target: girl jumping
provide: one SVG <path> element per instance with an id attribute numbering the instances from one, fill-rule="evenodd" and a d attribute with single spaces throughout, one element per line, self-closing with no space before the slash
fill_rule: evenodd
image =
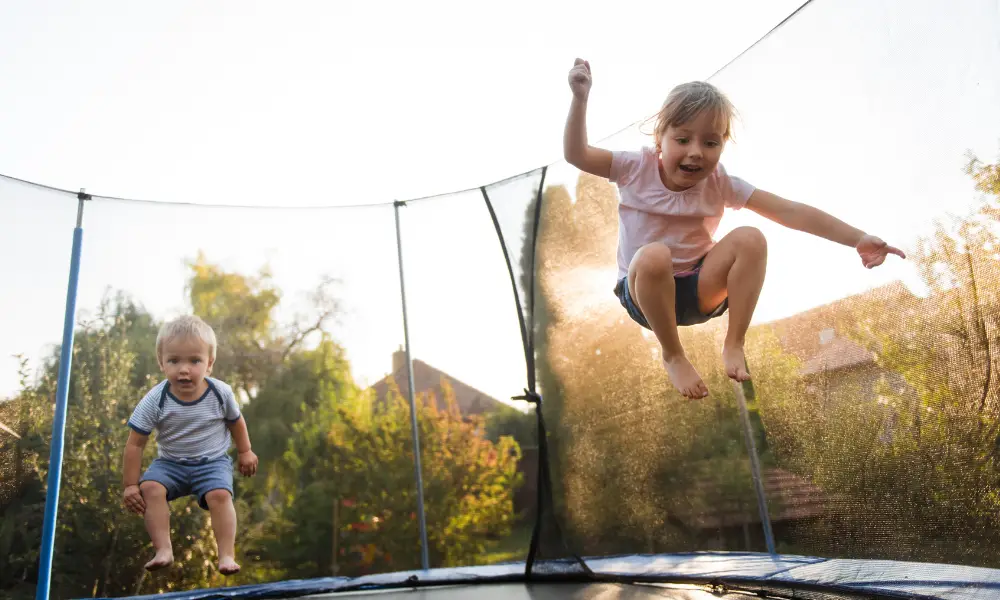
<path id="1" fill-rule="evenodd" d="M 656 118 L 653 146 L 636 151 L 610 151 L 589 145 L 586 136 L 586 107 L 592 83 L 590 64 L 578 58 L 568 75 L 573 97 L 564 133 L 564 159 L 582 171 L 611 180 L 617 185 L 620 197 L 616 296 L 632 319 L 654 333 L 661 346 L 663 364 L 673 385 L 687 398 L 705 398 L 709 391 L 682 348 L 676 328 L 703 323 L 729 311 L 729 326 L 721 354 L 727 376 L 739 382 L 750 380 L 744 353 L 745 337 L 764 281 L 767 253 L 764 235 L 754 227 L 739 227 L 716 242 L 713 237 L 726 208 L 747 208 L 779 224 L 855 248 L 866 269 L 881 265 L 890 253 L 905 259 L 904 252 L 811 206 L 787 200 L 728 174 L 719 160 L 730 136 L 734 110 L 728 99 L 712 85 L 701 81 L 680 85 L 670 92 Z"/>

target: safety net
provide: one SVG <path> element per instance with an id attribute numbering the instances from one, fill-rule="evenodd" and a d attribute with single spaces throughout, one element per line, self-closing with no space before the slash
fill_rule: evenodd
<path id="1" fill-rule="evenodd" d="M 667 383 L 656 338 L 631 321 L 614 294 L 618 233 L 616 189 L 606 181 L 557 164 L 549 169 L 537 236 L 536 360 L 550 440 L 553 488 L 570 546 L 583 555 L 712 551 L 768 551 L 768 529 L 779 554 L 998 566 L 996 455 L 1000 428 L 995 382 L 998 170 L 996 165 L 1000 96 L 997 3 L 987 2 L 951 7 L 894 3 L 814 3 L 711 79 L 729 95 L 742 117 L 722 160 L 728 171 L 765 190 L 820 208 L 905 250 L 909 256 L 866 271 L 852 249 L 779 226 L 744 208 L 723 219 L 717 240 L 740 226 L 757 228 L 767 239 L 767 275 L 745 346 L 754 389 L 737 389 L 726 379 L 720 356 L 729 316 L 681 331 L 682 344 L 712 393 L 703 401 L 685 400 Z M 645 122 L 603 142 L 614 150 L 650 145 L 652 122 Z M 753 447 L 741 433 L 740 397 L 745 398 Z M 748 447 L 756 449 L 762 495 L 757 493 Z"/>
<path id="2" fill-rule="evenodd" d="M 810 1 L 757 44 L 708 78 L 730 97 L 740 116 L 721 160 L 728 172 L 761 189 L 819 208 L 902 249 L 908 255 L 865 270 L 854 249 L 781 226 L 747 208 L 726 213 L 717 234 L 766 239 L 767 274 L 744 345 L 753 384 L 738 386 L 726 376 L 720 355 L 732 312 L 679 332 L 686 353 L 711 392 L 701 401 L 682 398 L 667 378 L 657 337 L 632 320 L 616 296 L 619 194 L 614 184 L 561 162 L 460 192 L 398 202 L 372 196 L 350 206 L 300 207 L 213 205 L 89 196 L 0 176 L 3 328 L 0 346 L 0 557 L 0 595 L 29 599 L 45 576 L 43 527 L 74 226 L 82 230 L 71 371 L 51 572 L 52 598 L 157 595 L 258 597 L 462 581 L 572 578 L 724 584 L 769 593 L 878 592 L 937 598 L 987 598 L 1000 589 L 1000 417 L 995 357 L 1000 311 L 1000 4 L 993 0 L 959 3 L 857 2 Z M 182 313 L 200 315 L 216 332 L 217 354 L 211 376 L 232 386 L 258 460 L 254 476 L 241 475 L 241 456 L 233 449 L 237 575 L 220 576 L 212 521 L 194 496 L 171 503 L 173 566 L 151 573 L 142 568 L 153 554 L 142 518 L 122 508 L 123 458 L 131 413 L 144 394 L 164 378 L 155 347 L 160 326 Z M 645 120 L 593 144 L 630 151 L 653 142 Z M 143 471 L 157 455 L 155 432 L 143 450 Z"/>
<path id="3" fill-rule="evenodd" d="M 51 410 L 55 384 L 55 371 L 40 372 L 40 360 L 58 361 L 58 352 L 53 353 L 53 345 L 58 343 L 66 297 L 66 277 L 72 243 L 72 235 L 56 235 L 55 231 L 72 232 L 76 217 L 76 202 L 73 194 L 64 194 L 0 178 L 0 210 L 2 214 L 0 244 L 5 258 L 0 262 L 0 275 L 6 283 L 0 298 L 4 311 L 0 366 L 0 398 L 17 397 L 17 401 L 0 401 L 0 505 L 3 511 L 0 539 L 0 550 L 5 558 L 0 563 L 0 576 L 4 580 L 3 591 L 20 590 L 24 594 L 33 594 L 42 526 L 41 505 L 45 498 L 46 453 L 51 435 Z M 44 385 L 32 385 L 36 381 L 43 381 Z"/>

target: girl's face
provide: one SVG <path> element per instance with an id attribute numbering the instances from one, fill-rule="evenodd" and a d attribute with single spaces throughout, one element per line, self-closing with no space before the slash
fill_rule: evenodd
<path id="1" fill-rule="evenodd" d="M 719 161 L 725 145 L 725 123 L 708 112 L 702 112 L 695 119 L 678 126 L 669 126 L 660 141 L 660 178 L 667 188 L 674 191 L 681 191 L 691 187 L 711 174 Z"/>

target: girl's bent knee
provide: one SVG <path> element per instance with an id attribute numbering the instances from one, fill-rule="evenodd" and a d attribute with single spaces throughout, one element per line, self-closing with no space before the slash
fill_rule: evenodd
<path id="1" fill-rule="evenodd" d="M 766 252 L 767 246 L 766 238 L 758 228 L 750 226 L 742 226 L 733 230 L 732 234 L 737 235 L 739 243 L 745 250 Z"/>
<path id="2" fill-rule="evenodd" d="M 668 278 L 672 280 L 673 272 L 673 266 L 672 255 L 669 248 L 665 244 L 655 243 L 643 247 L 637 253 L 633 264 L 636 276 L 659 278 Z"/>

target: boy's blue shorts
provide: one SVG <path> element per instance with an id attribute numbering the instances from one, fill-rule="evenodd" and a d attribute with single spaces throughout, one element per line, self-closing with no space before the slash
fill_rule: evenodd
<path id="1" fill-rule="evenodd" d="M 190 463 L 183 463 L 161 458 L 155 459 L 140 479 L 140 484 L 144 481 L 154 481 L 161 484 L 167 489 L 167 502 L 189 495 L 196 495 L 200 508 L 209 510 L 205 499 L 208 492 L 218 489 L 225 489 L 233 496 L 233 463 L 229 455 L 213 459 Z"/>
<path id="2" fill-rule="evenodd" d="M 700 272 L 704 258 L 702 258 L 691 271 L 679 273 L 674 276 L 675 286 L 675 311 L 678 326 L 689 326 L 704 323 L 725 313 L 728 308 L 728 299 L 724 300 L 721 304 L 708 314 L 704 314 L 700 311 L 697 291 Z M 646 329 L 652 329 L 639 307 L 633 300 L 629 291 L 627 274 L 616 285 L 614 291 L 620 302 L 632 319 Z"/>

